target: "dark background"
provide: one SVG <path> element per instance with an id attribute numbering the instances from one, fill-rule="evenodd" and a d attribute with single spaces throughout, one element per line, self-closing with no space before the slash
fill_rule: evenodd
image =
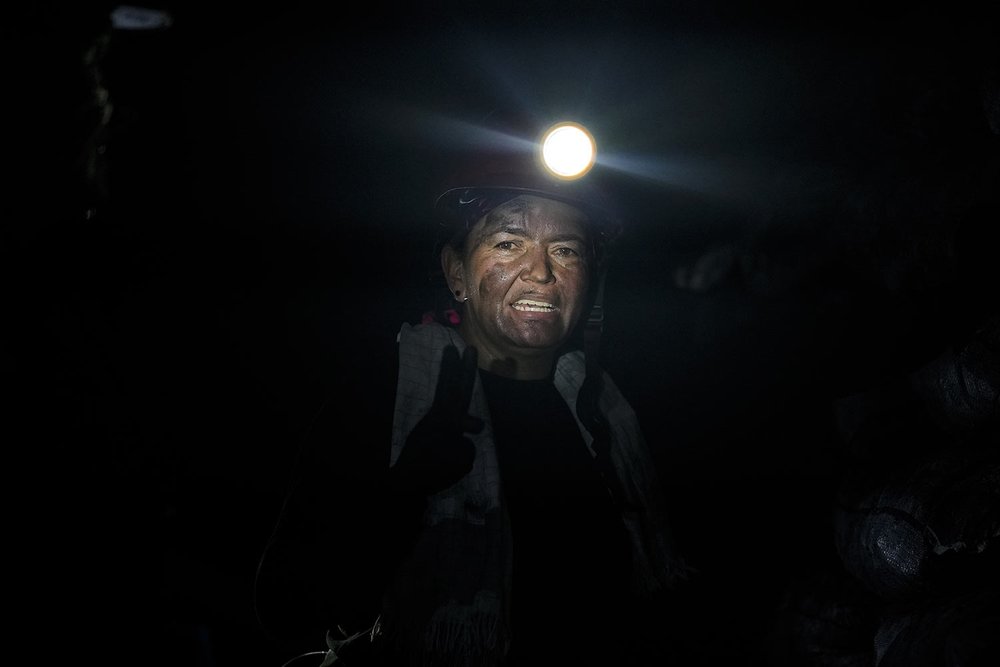
<path id="1" fill-rule="evenodd" d="M 771 640 L 784 591 L 834 558 L 829 511 L 847 456 L 837 410 L 841 401 L 910 374 L 961 342 L 994 312 L 1000 103 L 996 24 L 987 11 L 903 3 L 861 8 L 842 4 L 680 2 L 655 4 L 542 2 L 322 9 L 266 5 L 229 10 L 174 3 L 170 29 L 126 32 L 105 23 L 113 6 L 42 7 L 10 22 L 14 40 L 11 138 L 30 140 L 8 200 L 20 205 L 5 229 L 12 317 L 4 361 L 13 390 L 11 490 L 24 595 L 20 614 L 42 647 L 181 665 L 280 665 L 290 657 L 255 623 L 253 573 L 279 511 L 299 440 L 327 394 L 365 395 L 368 368 L 390 353 L 398 325 L 435 306 L 432 203 L 448 172 L 446 159 L 497 112 L 579 118 L 592 128 L 619 186 L 626 229 L 609 274 L 604 362 L 638 412 L 664 479 L 678 541 L 701 577 L 688 630 L 706 663 L 779 664 Z M 344 442 L 356 442 L 367 426 L 363 414 L 344 428 Z"/>

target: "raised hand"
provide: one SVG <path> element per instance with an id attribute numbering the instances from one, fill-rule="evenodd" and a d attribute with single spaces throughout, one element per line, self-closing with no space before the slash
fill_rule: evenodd
<path id="1" fill-rule="evenodd" d="M 423 417 L 410 434 L 396 463 L 390 472 L 392 483 L 399 491 L 428 495 L 444 490 L 455 483 L 471 470 L 475 456 L 475 448 L 467 433 L 477 433 L 483 429 L 483 421 L 468 414 L 469 406 L 477 372 L 477 349 L 468 345 L 460 358 L 456 347 L 450 346 L 444 349 L 438 382 L 431 410 Z"/>

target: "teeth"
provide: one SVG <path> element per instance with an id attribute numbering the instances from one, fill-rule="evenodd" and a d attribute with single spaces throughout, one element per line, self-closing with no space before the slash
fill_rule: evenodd
<path id="1" fill-rule="evenodd" d="M 546 302 L 529 299 L 521 299 L 511 305 L 516 309 L 529 312 L 549 312 L 555 310 L 554 306 Z"/>

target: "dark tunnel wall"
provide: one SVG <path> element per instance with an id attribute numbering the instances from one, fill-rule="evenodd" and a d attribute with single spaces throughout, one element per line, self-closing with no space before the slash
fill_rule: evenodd
<path id="1" fill-rule="evenodd" d="M 3 340 L 13 399 L 8 443 L 17 571 L 25 593 L 13 602 L 33 647 L 63 635 L 82 653 L 168 665 L 280 665 L 292 656 L 255 623 L 253 575 L 276 518 L 299 441 L 321 401 L 331 391 L 359 400 L 372 390 L 401 321 L 415 321 L 442 298 L 431 281 L 433 222 L 429 215 L 451 136 L 496 110 L 570 108 L 599 121 L 609 152 L 645 166 L 619 178 L 627 227 L 609 272 L 604 362 L 641 418 L 665 484 L 677 538 L 700 575 L 694 588 L 684 593 L 687 664 L 811 664 L 806 656 L 829 650 L 842 664 L 945 664 L 917 640 L 892 644 L 925 622 L 943 627 L 961 615 L 921 607 L 889 633 L 849 538 L 877 529 L 842 514 L 895 502 L 914 488 L 947 495 L 948 483 L 981 495 L 962 496 L 950 486 L 950 515 L 969 543 L 996 558 L 997 297 L 1000 72 L 996 23 L 986 13 L 898 4 L 872 14 L 818 7 L 812 16 L 777 3 L 668 3 L 656 11 L 589 4 L 567 18 L 559 2 L 524 10 L 371 13 L 351 19 L 292 7 L 234 11 L 174 4 L 168 30 L 124 31 L 106 19 L 114 6 L 44 7 L 16 22 L 13 43 L 24 105 L 12 134 L 25 134 L 33 143 L 19 163 L 10 198 L 25 212 L 5 224 L 4 260 L 13 316 Z M 366 421 L 343 426 L 351 441 Z"/>

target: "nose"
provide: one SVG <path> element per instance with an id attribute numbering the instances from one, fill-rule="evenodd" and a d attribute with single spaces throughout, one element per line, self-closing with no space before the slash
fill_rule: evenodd
<path id="1" fill-rule="evenodd" d="M 551 282 L 554 278 L 550 257 L 544 248 L 533 248 L 524 254 L 525 264 L 521 274 L 521 278 L 526 281 L 532 282 L 545 283 Z"/>

